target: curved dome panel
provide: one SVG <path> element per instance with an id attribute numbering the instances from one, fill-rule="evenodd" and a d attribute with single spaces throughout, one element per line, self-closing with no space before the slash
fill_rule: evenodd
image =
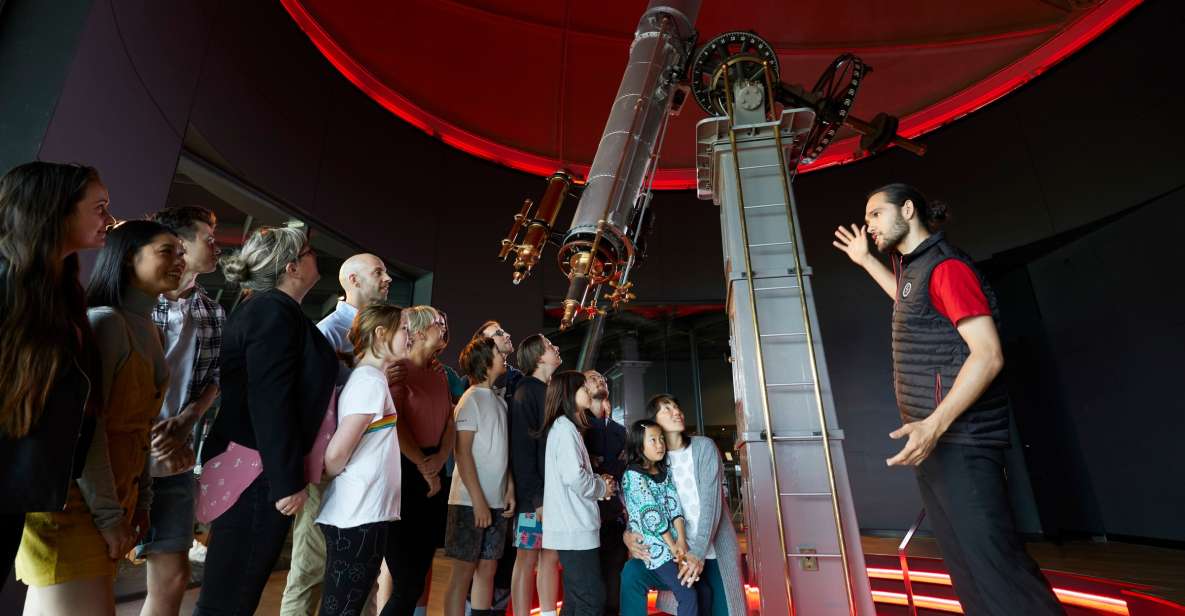
<path id="1" fill-rule="evenodd" d="M 583 176 L 591 162 L 623 70 L 636 23 L 647 3 L 643 0 L 584 2 L 545 0 L 403 0 L 395 3 L 384 0 L 281 0 L 294 20 L 339 71 L 386 109 L 455 148 L 528 173 L 546 175 L 563 166 Z M 783 80 L 810 85 L 835 56 L 851 50 L 874 69 L 861 90 L 853 114 L 868 118 L 882 111 L 901 117 L 900 134 L 914 138 L 970 113 L 1017 88 L 1089 42 L 1139 4 L 1141 0 L 996 0 L 984 3 L 952 3 L 947 0 L 752 0 L 740 14 L 732 1 L 705 0 L 697 24 L 702 41 L 722 31 L 752 29 L 776 46 Z M 689 103 L 671 124 L 654 187 L 664 189 L 694 188 L 694 124 L 705 116 L 698 106 Z M 857 139 L 849 133 L 802 172 L 854 161 Z"/>

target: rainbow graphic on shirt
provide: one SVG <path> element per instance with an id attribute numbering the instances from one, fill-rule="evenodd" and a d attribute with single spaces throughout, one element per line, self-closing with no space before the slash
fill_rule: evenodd
<path id="1" fill-rule="evenodd" d="M 385 415 L 382 419 L 372 422 L 366 429 L 365 434 L 368 434 L 392 428 L 395 426 L 397 418 L 397 414 Z"/>

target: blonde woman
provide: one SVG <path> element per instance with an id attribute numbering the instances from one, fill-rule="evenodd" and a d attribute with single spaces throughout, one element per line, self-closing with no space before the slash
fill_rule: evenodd
<path id="1" fill-rule="evenodd" d="M 222 258 L 222 265 L 227 281 L 240 284 L 248 295 L 227 320 L 223 341 L 221 409 L 203 449 L 203 462 L 223 452 L 231 442 L 259 451 L 263 472 L 243 491 L 234 505 L 214 521 L 202 588 L 194 614 L 253 614 L 296 514 L 306 500 L 304 462 L 324 417 L 338 370 L 336 355 L 325 338 L 303 312 L 300 303 L 319 278 L 316 255 L 304 231 L 289 227 L 262 228 L 252 233 L 239 253 Z"/>
<path id="2" fill-rule="evenodd" d="M 383 609 L 382 616 L 410 616 L 414 614 L 437 548 L 443 544 L 450 481 L 440 471 L 452 452 L 455 436 L 452 401 L 445 373 L 432 362 L 448 329 L 443 316 L 431 306 L 415 306 L 404 311 L 412 345 L 406 365 L 406 376 L 392 384 L 392 393 L 401 417 L 396 427 L 402 456 L 402 512 L 400 520 L 391 524 L 387 554 L 400 556 L 385 561 L 394 581 L 393 593 Z"/>

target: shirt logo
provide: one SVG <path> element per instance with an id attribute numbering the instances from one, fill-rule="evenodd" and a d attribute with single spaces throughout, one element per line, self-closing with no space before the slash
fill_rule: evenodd
<path id="1" fill-rule="evenodd" d="M 907 281 L 904 286 L 902 292 L 902 298 L 907 298 L 910 293 L 912 289 L 912 282 Z"/>

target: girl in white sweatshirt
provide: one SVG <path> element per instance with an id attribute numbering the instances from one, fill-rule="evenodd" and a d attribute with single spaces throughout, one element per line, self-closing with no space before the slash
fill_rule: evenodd
<path id="1" fill-rule="evenodd" d="M 612 497 L 616 488 L 612 477 L 595 475 L 580 433 L 586 428 L 586 416 L 593 400 L 583 374 L 576 371 L 566 371 L 554 375 L 548 385 L 542 435 L 546 439 L 543 510 L 547 520 L 543 530 L 543 548 L 557 550 L 562 568 L 564 616 L 601 616 L 605 602 L 605 591 L 600 569 L 599 552 L 600 515 L 596 500 Z"/>

